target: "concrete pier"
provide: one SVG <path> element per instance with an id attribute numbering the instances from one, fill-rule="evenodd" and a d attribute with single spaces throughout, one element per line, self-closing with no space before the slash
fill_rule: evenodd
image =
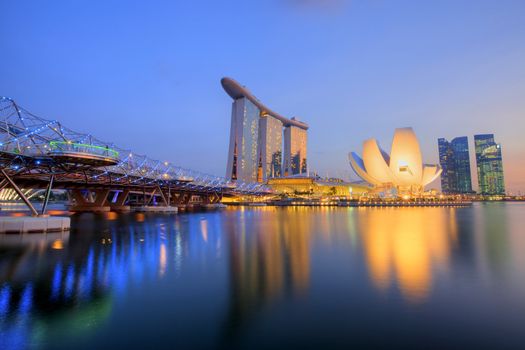
<path id="1" fill-rule="evenodd" d="M 28 216 L 26 217 L 0 217 L 0 233 L 35 233 L 58 232 L 66 231 L 70 229 L 70 217 L 32 217 Z"/>

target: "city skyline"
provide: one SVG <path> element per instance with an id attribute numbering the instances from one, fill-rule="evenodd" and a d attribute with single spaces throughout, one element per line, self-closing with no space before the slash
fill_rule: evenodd
<path id="1" fill-rule="evenodd" d="M 50 1 L 25 0 L 2 2 L 0 93 L 0 350 L 53 349 L 328 349 L 522 349 L 525 342 L 525 235 L 525 0 L 226 0 L 174 1 L 170 0 Z"/>
<path id="2" fill-rule="evenodd" d="M 12 97 L 38 115 L 59 119 L 76 129 L 90 128 L 88 132 L 121 145 L 131 145 L 140 152 L 184 166 L 220 175 L 224 174 L 231 104 L 216 82 L 224 75 L 233 76 L 257 91 L 258 96 L 285 115 L 298 115 L 308 121 L 313 131 L 309 136 L 308 167 L 324 176 L 345 177 L 350 174 L 346 157 L 348 150 L 357 149 L 367 135 L 376 135 L 380 141 L 390 139 L 388 130 L 411 125 L 421 138 L 425 162 L 438 163 L 435 139 L 494 132 L 502 146 L 507 192 L 525 192 L 525 146 L 520 134 L 525 128 L 523 94 L 525 90 L 523 71 L 525 25 L 522 20 L 525 5 L 518 1 L 481 1 L 474 3 L 451 1 L 422 4 L 415 2 L 337 2 L 337 11 L 320 5 L 270 1 L 263 3 L 208 3 L 208 11 L 196 12 L 192 4 L 160 4 L 153 6 L 84 5 L 57 2 L 48 5 L 13 3 L 4 5 L 10 14 L 0 25 L 5 36 L 0 46 L 4 52 L 0 93 Z M 244 29 L 234 41 L 230 34 L 242 24 Z M 111 14 L 117 7 L 120 14 L 117 27 Z M 477 189 L 477 173 L 472 171 L 473 188 Z M 262 31 L 260 26 L 269 21 L 275 25 Z M 191 39 L 184 37 L 187 30 L 195 33 Z M 19 26 L 20 21 L 31 22 L 33 26 Z M 469 149 L 474 150 L 473 140 L 469 140 Z M 48 16 L 39 16 L 45 7 Z M 261 53 L 283 52 L 275 56 Z"/>

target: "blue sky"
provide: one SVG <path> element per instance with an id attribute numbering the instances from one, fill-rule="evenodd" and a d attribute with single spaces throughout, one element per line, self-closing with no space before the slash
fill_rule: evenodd
<path id="1" fill-rule="evenodd" d="M 162 160 L 220 175 L 225 173 L 231 101 L 221 88 L 220 77 L 230 76 L 245 85 L 268 106 L 284 115 L 297 116 L 310 124 L 309 143 L 309 166 L 322 174 L 344 177 L 351 173 L 346 157 L 349 150 L 360 151 L 363 139 L 375 136 L 387 150 L 395 127 L 413 126 L 420 139 L 426 162 L 437 162 L 437 138 L 468 135 L 493 132 L 503 145 L 507 186 L 512 191 L 525 191 L 525 2 L 506 0 L 432 0 L 428 1 L 340 0 L 104 1 L 4 1 L 2 5 L 4 15 L 0 24 L 0 94 L 13 98 L 22 106 L 40 116 L 61 121 L 68 126 Z"/>

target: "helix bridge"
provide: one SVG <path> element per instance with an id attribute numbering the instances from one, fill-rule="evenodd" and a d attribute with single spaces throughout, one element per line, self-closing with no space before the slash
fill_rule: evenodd
<path id="1" fill-rule="evenodd" d="M 183 203 L 197 196 L 211 202 L 219 200 L 224 196 L 262 196 L 272 192 L 268 187 L 260 183 L 231 182 L 224 178 L 177 166 L 169 162 L 154 159 L 117 146 L 110 142 L 100 140 L 89 134 L 71 130 L 56 120 L 45 119 L 35 115 L 20 106 L 12 99 L 0 96 L 0 190 L 13 189 L 25 202 L 29 199 L 24 195 L 28 189 L 37 190 L 46 190 L 47 198 L 51 189 L 66 189 L 79 201 L 103 203 L 111 201 L 111 192 L 113 201 L 122 205 L 128 202 L 132 194 L 141 194 L 150 198 L 160 197 L 166 204 Z M 96 191 L 98 199 L 89 199 L 89 191 Z"/>

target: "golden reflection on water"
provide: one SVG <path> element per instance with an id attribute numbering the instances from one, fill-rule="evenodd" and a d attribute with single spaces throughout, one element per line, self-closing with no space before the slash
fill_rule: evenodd
<path id="1" fill-rule="evenodd" d="M 227 225 L 231 225 L 226 231 L 233 235 L 229 241 L 231 245 L 229 250 L 231 255 L 230 259 L 236 304 L 239 309 L 249 308 L 256 301 L 270 301 L 280 296 L 287 290 L 293 293 L 300 294 L 308 287 L 310 274 L 310 246 L 311 228 L 307 212 L 291 215 L 285 210 L 268 207 L 266 208 L 259 208 L 249 211 L 240 211 L 240 219 L 238 225 L 228 221 Z M 260 219 L 247 226 L 243 216 L 254 214 L 260 215 Z"/>
<path id="2" fill-rule="evenodd" d="M 167 266 L 167 252 L 166 243 L 164 242 L 160 244 L 159 263 L 159 276 L 162 277 L 165 275 Z"/>
<path id="3" fill-rule="evenodd" d="M 104 214 L 105 218 L 109 221 L 113 221 L 118 219 L 118 214 L 115 212 L 109 211 L 111 212 L 108 212 Z"/>
<path id="4" fill-rule="evenodd" d="M 64 248 L 64 243 L 62 239 L 58 239 L 52 242 L 51 248 L 56 250 L 60 250 Z"/>
<path id="5" fill-rule="evenodd" d="M 201 219 L 200 224 L 201 234 L 204 241 L 205 242 L 207 243 L 208 241 L 208 227 L 207 222 L 205 219 Z"/>
<path id="6" fill-rule="evenodd" d="M 371 280 L 378 289 L 386 291 L 394 282 L 398 286 L 402 294 L 410 302 L 421 302 L 427 298 L 433 282 L 433 272 L 438 269 L 446 268 L 449 259 L 451 242 L 456 239 L 457 231 L 454 215 L 454 209 L 432 208 L 363 208 L 358 210 L 359 231 L 363 244 Z"/>
<path id="7" fill-rule="evenodd" d="M 309 287 L 319 281 L 312 273 L 313 253 L 317 262 L 331 260 L 326 254 L 334 253 L 334 259 L 363 253 L 363 262 L 373 286 L 379 290 L 389 294 L 398 289 L 405 302 L 418 304 L 427 300 L 437 279 L 437 273 L 448 275 L 452 252 L 459 238 L 455 208 L 302 208 L 260 208 L 242 211 L 236 222 L 226 221 L 225 232 L 229 232 L 229 248 L 232 289 L 231 318 L 237 321 L 252 314 L 261 305 L 270 305 L 289 294 L 299 297 L 307 296 Z M 335 269 L 346 270 L 360 267 L 345 265 L 333 265 Z M 251 220 L 250 216 L 254 216 L 257 220 Z"/>
<path id="8" fill-rule="evenodd" d="M 144 222 L 145 220 L 145 214 L 143 213 L 135 213 L 135 220 L 138 222 Z"/>

